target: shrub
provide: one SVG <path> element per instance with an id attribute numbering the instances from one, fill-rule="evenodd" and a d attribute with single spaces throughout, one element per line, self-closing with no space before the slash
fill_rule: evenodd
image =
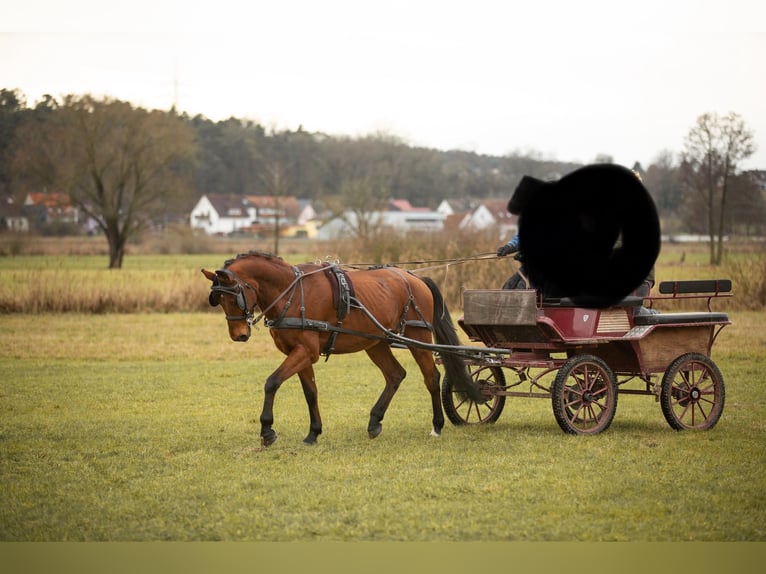
<path id="1" fill-rule="evenodd" d="M 761 252 L 731 259 L 726 265 L 727 272 L 732 281 L 732 288 L 742 308 L 756 310 L 766 306 L 766 253 Z"/>

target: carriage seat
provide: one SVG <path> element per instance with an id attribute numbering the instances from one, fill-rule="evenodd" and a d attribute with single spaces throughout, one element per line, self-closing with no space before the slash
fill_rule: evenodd
<path id="1" fill-rule="evenodd" d="M 719 279 L 715 280 L 688 280 L 664 281 L 659 284 L 658 292 L 662 295 L 657 299 L 696 298 L 708 299 L 708 309 L 710 300 L 719 296 L 724 296 L 732 291 L 732 282 L 727 279 Z M 698 324 L 708 324 L 729 323 L 728 313 L 708 311 L 710 312 L 682 312 L 676 313 L 642 314 L 635 317 L 635 325 L 664 325 L 693 323 Z"/>
<path id="2" fill-rule="evenodd" d="M 563 297 L 561 298 L 549 298 L 543 299 L 542 304 L 543 307 L 587 307 L 587 305 L 577 304 L 569 297 Z M 630 295 L 626 297 L 610 306 L 611 307 L 637 307 L 642 305 L 644 299 L 642 297 Z"/>
<path id="3" fill-rule="evenodd" d="M 732 285 L 731 280 L 725 279 L 717 280 L 690 280 L 664 281 L 659 284 L 659 293 L 665 295 L 702 294 L 709 294 L 730 293 L 732 289 Z"/>
<path id="4" fill-rule="evenodd" d="M 702 323 L 729 323 L 728 313 L 719 312 L 689 312 L 687 313 L 663 313 L 639 315 L 635 316 L 635 325 L 667 325 L 671 324 Z"/>

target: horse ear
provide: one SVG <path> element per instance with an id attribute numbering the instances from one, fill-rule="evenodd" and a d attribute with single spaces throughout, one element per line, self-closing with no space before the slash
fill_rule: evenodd
<path id="1" fill-rule="evenodd" d="M 220 304 L 220 293 L 216 291 L 211 291 L 209 295 L 209 304 L 214 307 Z M 203 268 L 201 271 L 205 276 L 209 280 L 213 283 L 213 286 L 217 285 L 218 283 L 217 275 L 213 272 L 210 271 Z"/>
<path id="2" fill-rule="evenodd" d="M 205 276 L 208 280 L 213 281 L 216 279 L 216 274 L 213 272 L 203 268 L 201 271 Z"/>
<path id="3" fill-rule="evenodd" d="M 231 272 L 226 269 L 218 269 L 214 275 L 214 280 L 221 284 L 227 285 L 231 285 L 237 282 L 236 281 Z"/>

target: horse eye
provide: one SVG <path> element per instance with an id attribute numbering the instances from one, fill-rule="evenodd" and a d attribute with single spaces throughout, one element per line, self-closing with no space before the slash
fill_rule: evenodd
<path id="1" fill-rule="evenodd" d="M 214 307 L 220 304 L 220 293 L 215 292 L 211 292 L 209 296 L 209 304 Z"/>
<path id="2" fill-rule="evenodd" d="M 237 304 L 239 308 L 243 311 L 246 311 L 246 303 L 244 295 L 242 291 L 239 291 L 236 298 Z"/>

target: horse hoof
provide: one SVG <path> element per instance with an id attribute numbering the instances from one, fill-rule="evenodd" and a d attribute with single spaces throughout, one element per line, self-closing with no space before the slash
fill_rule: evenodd
<path id="1" fill-rule="evenodd" d="M 441 435 L 441 433 L 434 428 L 433 430 L 432 428 L 430 435 L 433 437 L 440 437 Z"/>
<path id="2" fill-rule="evenodd" d="M 382 426 L 383 425 L 379 424 L 376 426 L 368 429 L 368 434 L 370 439 L 373 439 L 377 437 L 381 434 L 382 430 Z"/>
<path id="3" fill-rule="evenodd" d="M 307 445 L 308 446 L 313 446 L 317 444 L 317 438 L 313 436 L 309 435 L 303 439 L 303 444 Z"/>
<path id="4" fill-rule="evenodd" d="M 262 436 L 261 439 L 262 446 L 267 447 L 273 445 L 276 441 L 278 437 L 276 432 L 272 430 L 268 433 Z"/>

